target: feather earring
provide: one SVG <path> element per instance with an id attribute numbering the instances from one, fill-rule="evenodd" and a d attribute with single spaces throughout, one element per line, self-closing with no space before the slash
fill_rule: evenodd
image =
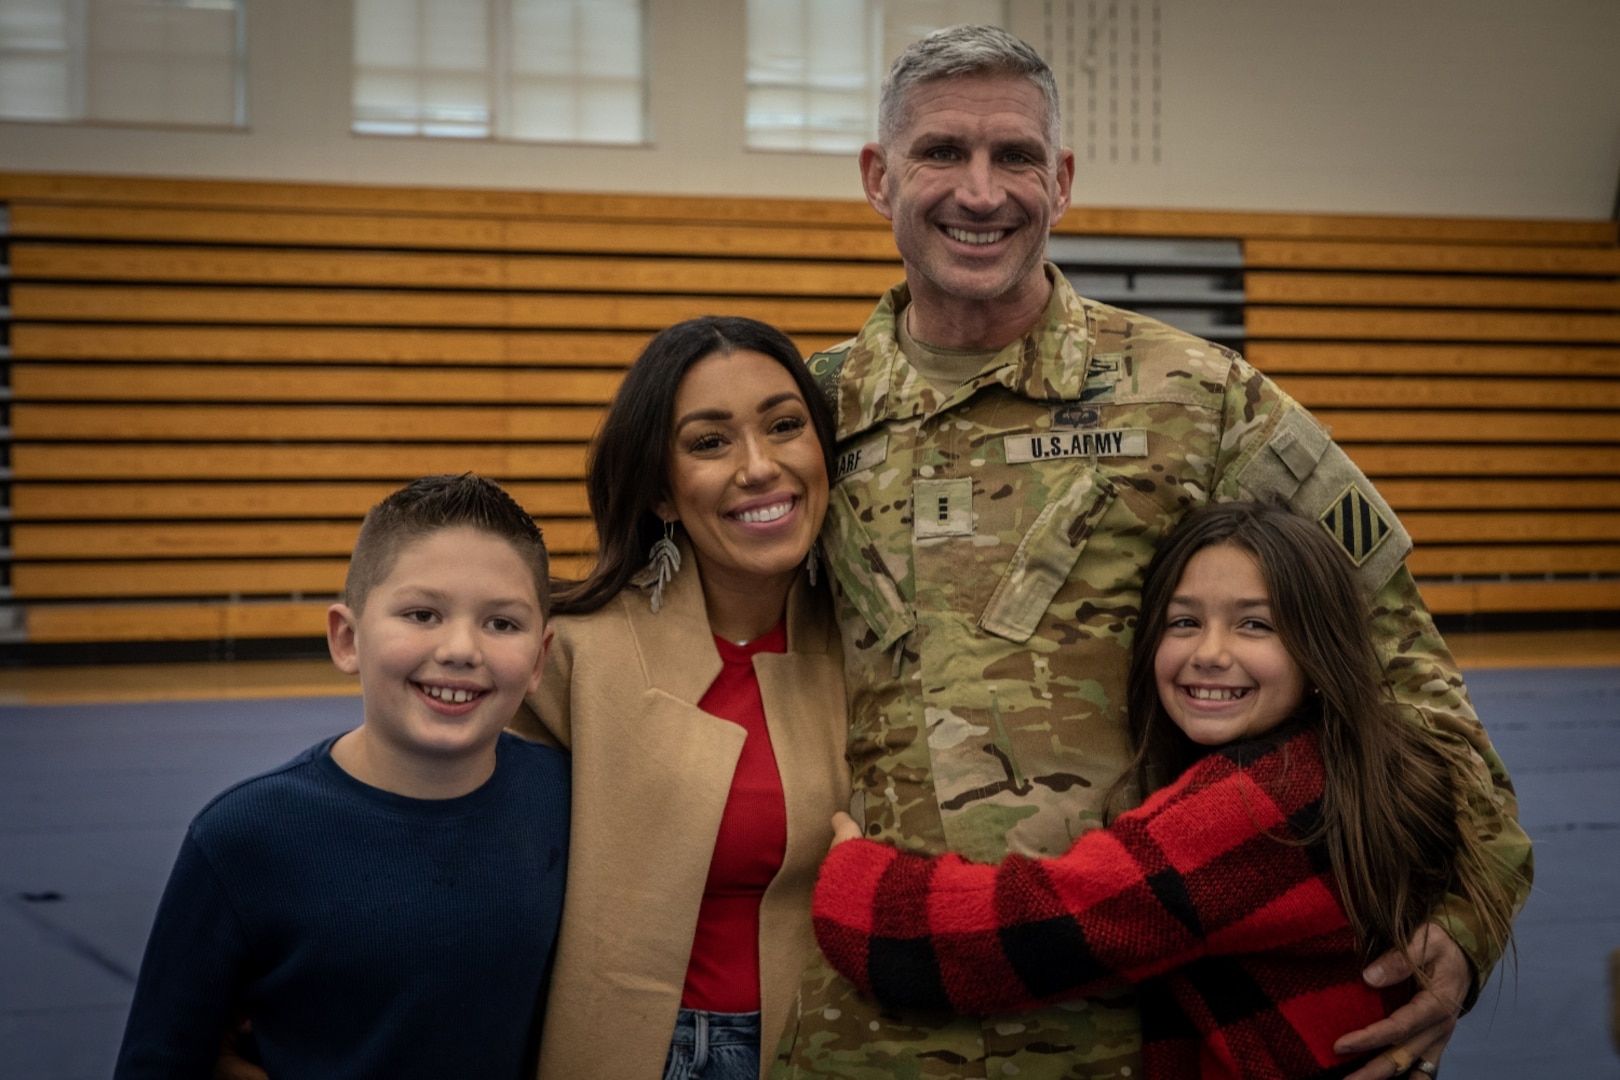
<path id="1" fill-rule="evenodd" d="M 817 584 L 820 560 L 819 553 L 819 546 L 817 542 L 811 542 L 806 559 L 806 570 L 809 584 L 813 587 Z"/>
<path id="2" fill-rule="evenodd" d="M 661 608 L 664 587 L 679 572 L 681 564 L 681 554 L 673 539 L 674 522 L 664 522 L 664 534 L 650 548 L 648 565 L 631 580 L 631 584 L 644 588 L 650 588 L 650 608 L 656 614 Z"/>

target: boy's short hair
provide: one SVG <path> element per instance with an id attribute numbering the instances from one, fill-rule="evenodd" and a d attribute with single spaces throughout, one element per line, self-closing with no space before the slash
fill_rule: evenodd
<path id="1" fill-rule="evenodd" d="M 359 615 L 371 590 L 390 574 L 402 550 L 409 544 L 446 529 L 469 526 L 506 540 L 531 568 L 542 617 L 549 620 L 551 601 L 549 583 L 549 556 L 539 527 L 515 500 L 495 482 L 471 473 L 425 476 L 392 493 L 366 513 L 349 563 L 344 590 L 344 603 Z"/>

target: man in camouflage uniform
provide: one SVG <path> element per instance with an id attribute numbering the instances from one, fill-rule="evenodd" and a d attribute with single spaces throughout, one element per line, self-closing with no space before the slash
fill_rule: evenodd
<path id="1" fill-rule="evenodd" d="M 952 28 L 911 46 L 885 82 L 879 140 L 860 154 L 867 199 L 892 223 L 907 272 L 852 341 L 810 360 L 838 410 L 838 468 L 823 540 L 834 574 L 850 696 L 850 749 L 857 815 L 867 835 L 925 855 L 953 851 L 979 861 L 1056 854 L 1099 819 L 1099 799 L 1128 760 L 1123 698 L 1141 574 L 1158 540 L 1189 508 L 1210 500 L 1278 496 L 1328 529 L 1357 564 L 1373 597 L 1388 677 L 1416 721 L 1477 751 L 1478 785 L 1470 800 L 1474 821 L 1510 866 L 1529 874 L 1529 850 L 1506 774 L 1470 707 L 1462 682 L 1403 564 L 1410 542 L 1389 507 L 1313 418 L 1233 352 L 1131 313 L 1081 299 L 1043 258 L 1048 227 L 1067 209 L 1074 156 L 1059 149 L 1055 88 L 1046 65 L 1022 42 L 990 28 Z M 1132 991 L 989 1019 L 883 1012 L 816 957 L 774 1063 L 774 1077 L 1140 1078 L 1139 1024 Z M 1434 915 L 1446 931 L 1413 953 L 1437 975 L 1433 991 L 1357 1039 L 1362 1052 L 1397 1040 L 1415 1056 L 1438 1057 L 1460 1006 L 1498 959 L 1459 900 Z M 1391 1076 L 1395 1064 L 1380 1056 L 1355 1076 Z"/>

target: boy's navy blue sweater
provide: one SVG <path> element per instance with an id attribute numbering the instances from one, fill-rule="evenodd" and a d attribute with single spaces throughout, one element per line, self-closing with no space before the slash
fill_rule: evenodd
<path id="1" fill-rule="evenodd" d="M 349 777 L 330 758 L 331 738 L 281 767 L 227 789 L 192 821 L 163 896 L 144 958 L 116 1072 L 118 1079 L 208 1077 L 233 1016 L 250 1016 L 263 1063 L 272 1078 L 520 1077 L 532 1049 L 563 897 L 569 813 L 568 763 L 562 752 L 501 734 L 494 776 L 473 793 L 449 800 L 417 800 L 380 791 Z"/>

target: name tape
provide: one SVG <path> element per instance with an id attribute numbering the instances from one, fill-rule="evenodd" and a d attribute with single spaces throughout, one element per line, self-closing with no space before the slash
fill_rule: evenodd
<path id="1" fill-rule="evenodd" d="M 888 436 L 881 436 L 866 441 L 837 454 L 835 460 L 835 482 L 855 473 L 872 468 L 886 460 Z"/>
<path id="2" fill-rule="evenodd" d="M 1032 435 L 1007 436 L 1004 440 L 1005 460 L 1009 463 L 1026 463 L 1060 458 L 1105 456 L 1144 457 L 1148 454 L 1146 428 L 1100 429 Z"/>

